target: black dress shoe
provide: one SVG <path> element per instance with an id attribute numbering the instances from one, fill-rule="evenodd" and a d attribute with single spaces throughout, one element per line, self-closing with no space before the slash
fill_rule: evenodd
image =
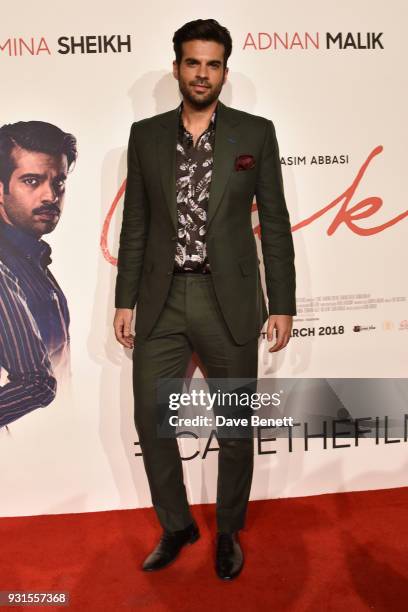
<path id="1" fill-rule="evenodd" d="M 200 536 L 198 527 L 194 521 L 193 523 L 186 528 L 182 530 L 171 532 L 165 530 L 157 546 L 145 560 L 142 566 L 143 571 L 153 571 L 161 569 L 165 567 L 175 560 L 183 546 L 187 544 L 191 544 L 198 540 Z"/>
<path id="2" fill-rule="evenodd" d="M 231 580 L 239 574 L 243 567 L 244 561 L 242 550 L 238 541 L 238 537 L 237 532 L 233 533 L 218 533 L 217 536 L 216 563 L 216 570 L 218 577 L 224 580 Z"/>

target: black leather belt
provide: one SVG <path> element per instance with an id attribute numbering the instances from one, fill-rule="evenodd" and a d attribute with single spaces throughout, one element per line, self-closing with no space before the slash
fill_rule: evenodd
<path id="1" fill-rule="evenodd" d="M 172 274 L 211 274 L 211 270 L 207 267 L 198 267 L 193 270 L 185 269 L 174 269 Z"/>

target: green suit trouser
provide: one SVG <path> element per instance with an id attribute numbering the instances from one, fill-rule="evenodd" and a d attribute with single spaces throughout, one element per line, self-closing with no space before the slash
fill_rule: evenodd
<path id="1" fill-rule="evenodd" d="M 156 380 L 162 378 L 184 378 L 192 353 L 196 352 L 204 368 L 206 378 L 256 378 L 258 365 L 258 337 L 243 345 L 236 344 L 227 327 L 217 301 L 212 282 L 211 274 L 173 274 L 171 287 L 164 307 L 151 334 L 145 338 L 136 336 L 133 354 L 133 387 L 135 403 L 135 423 L 154 507 L 163 528 L 170 531 L 181 530 L 190 524 L 192 520 L 183 479 L 182 464 L 177 439 L 161 437 L 157 435 L 156 395 Z M 253 473 L 253 437 L 237 439 L 219 438 L 218 472 L 216 506 L 217 529 L 221 532 L 233 532 L 244 526 Z M 239 296 L 237 296 L 237 308 L 239 308 Z"/>

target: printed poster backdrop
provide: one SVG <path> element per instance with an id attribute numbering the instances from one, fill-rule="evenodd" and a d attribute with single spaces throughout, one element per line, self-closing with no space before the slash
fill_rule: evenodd
<path id="1" fill-rule="evenodd" d="M 54 299 L 61 306 L 66 301 L 69 329 L 65 344 L 70 371 L 46 407 L 34 409 L 0 430 L 0 515 L 5 516 L 128 508 L 151 505 L 132 415 L 131 354 L 115 343 L 112 326 L 115 271 L 126 171 L 126 148 L 131 122 L 176 107 L 180 100 L 176 83 L 171 73 L 173 32 L 187 20 L 212 16 L 230 29 L 234 42 L 229 79 L 220 97 L 225 104 L 270 118 L 275 123 L 296 252 L 298 314 L 288 349 L 271 355 L 262 333 L 259 344 L 259 378 L 407 378 L 408 309 L 405 263 L 408 221 L 405 160 L 406 129 L 406 85 L 402 27 L 407 10 L 402 0 L 395 1 L 392 14 L 381 2 L 363 0 L 346 7 L 315 0 L 305 6 L 296 2 L 259 2 L 256 6 L 227 1 L 223 5 L 209 0 L 202 15 L 190 2 L 176 2 L 169 16 L 164 2 L 155 0 L 144 6 L 121 0 L 113 6 L 91 0 L 84 5 L 76 0 L 53 11 L 54 5 L 47 0 L 39 7 L 26 3 L 23 20 L 20 8 L 9 5 L 0 25 L 0 68 L 3 87 L 1 125 L 35 121 L 46 122 L 76 139 L 77 159 L 70 169 L 67 154 L 44 152 L 47 172 L 27 172 L 46 176 L 43 182 L 65 191 L 64 206 L 53 229 L 41 237 L 46 244 L 42 261 L 56 282 Z M 257 445 L 252 499 L 297 496 L 327 492 L 395 487 L 406 485 L 406 441 L 402 437 L 389 444 L 370 438 L 334 449 L 329 436 L 325 449 L 323 439 L 312 440 L 306 452 L 302 438 L 294 439 L 292 450 L 284 437 Z M 217 453 L 203 440 L 182 440 L 186 483 L 192 503 L 215 500 Z M 30 305 L 30 289 L 22 288 L 21 269 L 12 271 L 2 257 L 0 272 L 25 314 L 23 329 L 30 329 L 37 346 L 40 364 L 52 380 L 58 376 L 48 353 L 48 340 Z M 0 394 L 11 383 L 6 363 L 1 363 Z M 56 211 L 48 209 L 37 211 L 44 226 L 55 221 Z M 261 254 L 257 213 L 254 202 L 253 227 Z M 21 203 L 15 191 L 6 194 L 9 205 Z M 39 189 L 35 177 L 24 184 L 27 189 Z M 203 377 L 192 362 L 188 375 Z M 33 274 L 30 278 L 33 292 L 39 287 Z M 18 161 L 39 162 L 32 155 Z M 30 210 L 39 206 L 29 197 Z"/>

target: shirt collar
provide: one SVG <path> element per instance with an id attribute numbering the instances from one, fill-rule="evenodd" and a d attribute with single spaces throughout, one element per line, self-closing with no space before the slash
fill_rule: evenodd
<path id="1" fill-rule="evenodd" d="M 38 263 L 44 267 L 48 265 L 52 261 L 50 256 L 52 251 L 48 243 L 42 240 L 39 240 L 15 226 L 5 223 L 0 220 L 0 238 L 8 242 L 12 247 L 12 248 L 20 253 L 27 259 L 31 259 Z"/>

